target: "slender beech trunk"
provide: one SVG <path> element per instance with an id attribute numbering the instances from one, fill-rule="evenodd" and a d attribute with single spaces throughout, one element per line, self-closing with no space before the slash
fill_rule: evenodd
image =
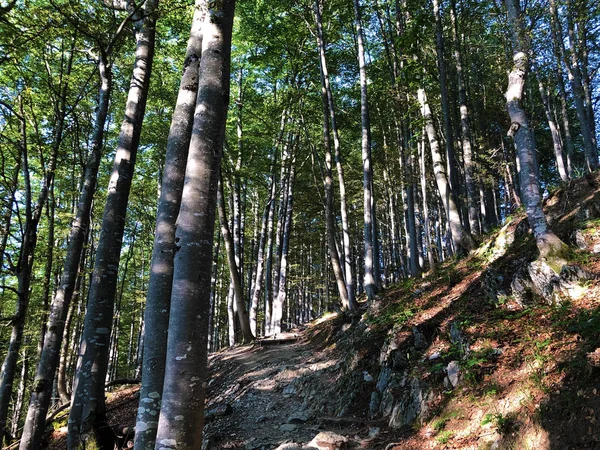
<path id="1" fill-rule="evenodd" d="M 419 144 L 420 150 L 420 175 L 421 183 L 422 203 L 425 237 L 429 264 L 432 275 L 436 275 L 436 267 L 434 255 L 433 241 L 431 235 L 431 230 L 429 210 L 427 199 L 427 189 L 426 166 L 426 141 L 425 143 L 426 136 L 425 129 L 422 132 L 422 137 Z"/>
<path id="2" fill-rule="evenodd" d="M 261 220 L 260 234 L 258 246 L 258 251 L 254 278 L 252 284 L 250 310 L 249 316 L 251 332 L 256 337 L 258 328 L 257 323 L 258 307 L 261 294 L 262 284 L 265 271 L 265 242 L 267 239 L 267 232 L 269 217 L 272 218 L 272 214 L 275 191 L 274 175 L 275 165 L 275 160 L 277 153 L 275 146 L 272 156 L 269 184 L 269 194 Z"/>
<path id="3" fill-rule="evenodd" d="M 283 230 L 281 260 L 278 295 L 273 301 L 273 306 L 272 323 L 271 328 L 274 334 L 281 333 L 281 323 L 283 315 L 283 308 L 286 302 L 287 288 L 287 277 L 288 267 L 287 263 L 290 237 L 293 207 L 293 186 L 295 175 L 295 168 L 294 161 L 292 161 L 288 178 L 287 189 L 288 188 L 285 214 L 285 221 Z"/>
<path id="4" fill-rule="evenodd" d="M 24 329 L 30 297 L 30 290 L 35 252 L 38 236 L 37 229 L 49 194 L 49 190 L 54 178 L 58 154 L 62 142 L 67 110 L 67 97 L 74 53 L 76 39 L 73 37 L 64 72 L 60 76 L 58 91 L 58 104 L 55 105 L 53 138 L 47 165 L 42 181 L 36 204 L 32 204 L 32 195 L 28 161 L 28 150 L 26 122 L 21 101 L 20 105 L 21 143 L 23 174 L 25 185 L 25 221 L 18 262 L 16 267 L 18 299 L 15 314 L 12 319 L 12 329 L 6 356 L 2 365 L 0 380 L 0 445 L 2 445 L 6 429 L 9 405 L 21 346 L 23 339 Z"/>
<path id="5" fill-rule="evenodd" d="M 452 190 L 449 184 L 439 147 L 439 143 L 433 121 L 432 115 L 427 100 L 424 89 L 419 89 L 418 94 L 420 104 L 431 151 L 433 167 L 436 181 L 441 200 L 447 217 L 453 241 L 459 251 L 464 253 L 471 250 L 473 246 L 473 242 L 471 238 L 462 227 L 458 207 Z"/>
<path id="6" fill-rule="evenodd" d="M 113 437 L 105 418 L 104 382 L 106 377 L 109 347 L 120 256 L 127 206 L 146 103 L 154 51 L 157 0 L 148 0 L 144 5 L 144 10 L 134 12 L 134 24 L 136 40 L 135 62 L 127 100 L 124 120 L 121 127 L 112 174 L 108 187 L 107 199 L 104 209 L 101 234 L 98 245 L 92 278 L 88 294 L 88 302 L 76 374 L 73 386 L 73 396 L 68 425 L 69 431 L 67 445 L 70 450 L 75 450 L 83 442 L 90 442 L 93 438 L 102 449 L 112 447 Z"/>
<path id="7" fill-rule="evenodd" d="M 200 62 L 199 85 L 196 110 L 176 235 L 180 246 L 175 258 L 164 389 L 155 449 L 193 450 L 202 447 L 203 418 L 207 371 L 207 340 L 211 269 L 211 265 L 205 262 L 212 260 L 216 199 L 229 96 L 231 38 L 235 2 L 230 0 L 209 4 L 203 27 L 202 58 Z"/>
<path id="8" fill-rule="evenodd" d="M 566 162 L 564 156 L 562 142 L 559 129 L 554 119 L 554 116 L 552 112 L 548 93 L 540 77 L 540 73 L 537 73 L 539 91 L 541 96 L 543 105 L 552 139 L 556 167 L 560 177 L 563 182 L 567 182 L 569 178 Z"/>
<path id="9" fill-rule="evenodd" d="M 96 115 L 89 156 L 86 166 L 84 181 L 78 202 L 76 214 L 71 227 L 61 281 L 53 299 L 40 358 L 37 368 L 27 416 L 20 444 L 20 450 L 39 448 L 44 432 L 46 417 L 51 399 L 55 373 L 60 361 L 60 355 L 67 316 L 75 288 L 84 245 L 88 234 L 93 196 L 96 186 L 98 170 L 102 154 L 104 129 L 108 112 L 112 83 L 111 68 L 104 51 L 98 63 L 100 83 Z"/>
<path id="10" fill-rule="evenodd" d="M 519 165 L 519 175 L 522 197 L 529 223 L 534 235 L 541 257 L 560 258 L 560 253 L 565 245 L 553 232 L 548 225 L 542 207 L 542 200 L 537 173 L 537 164 L 532 133 L 526 113 L 521 105 L 523 98 L 526 77 L 529 69 L 529 50 L 528 43 L 518 0 L 505 0 L 510 25 L 513 48 L 513 66 L 509 75 L 506 95 L 507 107 L 511 122 L 509 134 L 514 139 Z"/>
<path id="11" fill-rule="evenodd" d="M 216 242 L 213 254 L 211 278 L 210 301 L 208 331 L 208 341 L 207 346 L 209 354 L 213 350 L 214 346 L 213 332 L 215 328 L 215 311 L 218 307 L 217 301 L 218 297 L 216 291 L 218 278 L 219 258 L 221 240 L 219 237 Z"/>
<path id="12" fill-rule="evenodd" d="M 379 255 L 375 254 L 374 241 L 377 237 L 374 233 L 376 217 L 373 213 L 373 174 L 371 150 L 371 135 L 369 114 L 367 81 L 364 40 L 359 0 L 353 0 L 355 15 L 355 22 L 357 42 L 357 51 L 361 92 L 361 120 L 362 140 L 361 149 L 363 169 L 363 194 L 364 224 L 363 228 L 364 260 L 364 289 L 370 301 L 376 296 L 380 283 L 375 278 L 375 258 Z"/>
<path id="13" fill-rule="evenodd" d="M 46 205 L 47 233 L 47 240 L 46 261 L 44 271 L 44 275 L 42 301 L 42 322 L 38 344 L 38 358 L 40 357 L 44 346 L 45 335 L 47 328 L 48 311 L 50 303 L 51 287 L 53 274 L 52 269 L 54 258 L 55 234 L 55 221 L 56 201 L 54 195 L 54 179 L 50 187 L 48 202 L 47 200 Z"/>
<path id="14" fill-rule="evenodd" d="M 21 350 L 21 372 L 17 394 L 13 407 L 13 411 L 11 423 L 11 435 L 13 438 L 17 438 L 19 428 L 19 424 L 23 407 L 28 378 L 29 360 L 26 347 Z"/>
<path id="15" fill-rule="evenodd" d="M 439 76 L 440 93 L 442 110 L 443 126 L 445 141 L 448 171 L 448 177 L 452 191 L 456 194 L 459 188 L 459 174 L 454 149 L 454 143 L 453 130 L 451 121 L 452 119 L 450 111 L 447 83 L 446 66 L 444 55 L 444 48 L 443 25 L 440 10 L 440 0 L 432 0 L 435 24 L 437 63 Z"/>
<path id="16" fill-rule="evenodd" d="M 584 152 L 587 170 L 590 172 L 595 170 L 598 166 L 598 159 L 597 150 L 594 144 L 594 139 L 591 125 L 586 111 L 580 66 L 577 54 L 577 46 L 571 10 L 570 1 L 567 1 L 566 9 L 567 11 L 567 29 L 570 48 L 568 57 L 564 45 L 564 39 L 560 30 L 560 22 L 558 19 L 558 12 L 556 8 L 555 0 L 550 0 L 550 4 L 551 12 L 557 25 L 555 29 L 558 34 L 558 40 L 561 44 L 560 49 L 563 61 L 567 70 L 568 76 L 573 92 L 573 97 L 575 104 L 584 146 Z"/>
<path id="17" fill-rule="evenodd" d="M 177 226 L 176 222 L 179 211 L 191 135 L 198 88 L 198 68 L 202 50 L 202 24 L 205 13 L 205 0 L 196 0 L 176 105 L 173 114 L 167 145 L 160 195 L 158 202 L 154 243 L 144 318 L 145 330 L 151 330 L 143 336 L 142 382 L 140 392 L 140 401 L 136 419 L 135 450 L 152 450 L 155 445 L 155 440 L 163 388 L 171 291 L 173 276 L 174 257 L 178 247 L 175 238 Z"/>
<path id="18" fill-rule="evenodd" d="M 347 309 L 354 310 L 358 307 L 356 301 L 351 260 L 352 260 L 348 218 L 345 181 L 343 167 L 341 157 L 340 140 L 337 126 L 334 101 L 327 66 L 325 50 L 325 44 L 319 0 L 315 0 L 314 9 L 317 41 L 320 59 L 320 71 L 322 87 L 322 92 L 326 98 L 334 146 L 334 155 L 338 178 L 340 198 L 340 208 L 342 228 L 344 271 L 348 301 Z M 322 119 L 327 121 L 327 116 Z"/>
<path id="19" fill-rule="evenodd" d="M 476 164 L 473 153 L 470 122 L 467 104 L 467 97 L 462 66 L 461 43 L 460 43 L 456 13 L 456 0 L 452 0 L 451 5 L 451 16 L 453 28 L 454 51 L 457 79 L 460 113 L 461 142 L 464 164 L 466 192 L 469 224 L 470 231 L 473 236 L 477 236 L 481 234 L 480 226 L 478 218 L 476 194 L 475 184 L 476 180 Z"/>
<path id="20" fill-rule="evenodd" d="M 221 224 L 221 232 L 223 239 L 225 245 L 230 272 L 231 282 L 233 286 L 233 292 L 237 308 L 238 317 L 242 332 L 243 342 L 248 343 L 255 339 L 251 331 L 249 319 L 244 300 L 241 278 L 236 260 L 235 251 L 235 242 L 229 227 L 225 207 L 223 188 L 223 183 L 220 176 L 219 182 L 219 186 L 217 190 L 217 204 L 220 226 Z"/>
<path id="21" fill-rule="evenodd" d="M 572 140 L 570 125 L 568 114 L 567 97 L 564 79 L 564 73 L 562 68 L 564 49 L 562 41 L 562 34 L 557 14 L 555 0 L 549 1 L 550 15 L 550 27 L 553 45 L 553 52 L 556 64 L 556 83 L 558 87 L 559 95 L 561 106 L 561 112 L 563 129 L 565 140 L 568 176 L 571 180 L 574 175 L 574 170 L 572 161 L 574 153 L 574 148 Z"/>

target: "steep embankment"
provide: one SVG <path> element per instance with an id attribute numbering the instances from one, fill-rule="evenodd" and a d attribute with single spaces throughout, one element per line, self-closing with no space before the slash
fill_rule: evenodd
<path id="1" fill-rule="evenodd" d="M 546 209 L 556 233 L 572 246 L 569 266 L 557 275 L 535 261 L 537 252 L 523 215 L 517 214 L 466 259 L 447 261 L 436 274 L 389 287 L 379 300 L 363 308 L 358 316 L 329 315 L 278 342 L 265 342 L 229 349 L 211 356 L 205 449 L 276 449 L 321 448 L 416 449 L 439 448 L 472 449 L 600 449 L 600 174 L 576 181 L 547 198 Z M 120 426 L 133 421 L 136 404 L 119 396 L 120 407 L 110 407 Z"/>

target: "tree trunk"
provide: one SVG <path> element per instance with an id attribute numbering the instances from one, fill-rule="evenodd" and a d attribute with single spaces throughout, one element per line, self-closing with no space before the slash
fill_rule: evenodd
<path id="1" fill-rule="evenodd" d="M 537 164 L 532 133 L 527 116 L 521 105 L 526 78 L 529 67 L 528 52 L 528 45 L 518 0 L 505 0 L 511 31 L 513 47 L 513 66 L 509 75 L 506 95 L 507 109 L 512 123 L 508 134 L 514 138 L 519 165 L 519 175 L 522 197 L 529 223 L 534 235 L 541 256 L 559 258 L 565 244 L 556 236 L 548 226 L 542 207 L 542 201 L 537 174 Z"/>
<path id="2" fill-rule="evenodd" d="M 248 343 L 255 339 L 251 331 L 249 319 L 244 300 L 242 284 L 238 266 L 236 261 L 235 250 L 235 244 L 234 239 L 230 231 L 225 209 L 223 188 L 223 184 L 221 176 L 219 178 L 219 186 L 217 192 L 217 204 L 220 226 L 221 224 L 221 232 L 226 250 L 234 296 L 237 307 L 237 312 L 242 332 L 243 342 Z"/>
<path id="3" fill-rule="evenodd" d="M 341 158 L 340 140 L 336 121 L 335 106 L 327 67 L 325 49 L 325 44 L 319 0 L 316 0 L 314 6 L 317 41 L 320 59 L 319 58 L 322 88 L 325 94 L 333 138 L 335 163 L 338 175 L 338 180 L 340 196 L 340 207 L 342 227 L 344 271 L 348 302 L 347 309 L 354 310 L 358 307 L 355 298 L 353 275 L 351 262 L 352 258 L 349 231 L 347 206 L 344 173 Z M 322 119 L 327 122 L 327 116 Z"/>
<path id="4" fill-rule="evenodd" d="M 574 25 L 571 13 L 571 8 L 568 0 L 566 7 L 567 13 L 567 21 L 568 37 L 570 46 L 569 55 L 570 58 L 567 57 L 562 34 L 559 31 L 559 40 L 561 43 L 561 51 L 568 75 L 569 80 L 572 87 L 575 104 L 584 146 L 584 151 L 587 171 L 592 172 L 598 167 L 598 160 L 597 149 L 595 148 L 592 127 L 589 121 L 584 101 L 584 93 L 582 83 L 582 78 L 576 49 L 577 47 L 574 32 Z M 559 23 L 558 18 L 558 13 L 556 9 L 555 0 L 550 0 L 550 7 L 557 24 Z"/>
<path id="5" fill-rule="evenodd" d="M 466 90 L 462 68 L 462 61 L 461 48 L 458 31 L 458 27 L 456 13 L 456 0 L 452 0 L 451 5 L 451 15 L 453 28 L 454 48 L 454 53 L 457 77 L 457 84 L 459 97 L 460 113 L 461 141 L 464 163 L 465 179 L 469 225 L 470 231 L 473 236 L 477 236 L 481 234 L 480 226 L 478 218 L 475 184 L 476 180 L 476 163 L 474 159 L 472 147 L 471 130 L 467 100 Z"/>
<path id="6" fill-rule="evenodd" d="M 364 224 L 363 228 L 364 262 L 364 288 L 369 300 L 375 299 L 378 289 L 378 282 L 375 278 L 375 272 L 376 256 L 374 247 L 374 233 L 376 217 L 373 213 L 373 175 L 371 151 L 371 136 L 368 101 L 368 94 L 363 30 L 359 0 L 353 0 L 355 15 L 355 20 L 357 43 L 357 52 L 359 68 L 361 95 L 361 128 L 362 132 L 361 149 L 363 168 L 363 194 Z"/>
<path id="7" fill-rule="evenodd" d="M 565 182 L 569 181 L 569 177 L 567 167 L 563 153 L 562 142 L 559 129 L 554 119 L 551 108 L 548 94 L 544 86 L 539 73 L 537 73 L 539 90 L 541 97 L 548 124 L 551 134 L 555 159 L 556 168 L 562 181 Z"/>
<path id="8" fill-rule="evenodd" d="M 198 68 L 202 53 L 202 24 L 205 13 L 205 0 L 196 0 L 179 89 L 168 138 L 160 194 L 158 202 L 154 243 L 144 318 L 145 330 L 152 330 L 144 335 L 143 340 L 142 381 L 140 391 L 140 401 L 136 419 L 135 450 L 154 450 L 155 440 L 163 388 L 170 302 L 173 274 L 174 257 L 177 250 L 176 235 L 177 224 L 192 128 L 198 88 Z"/>
<path id="9" fill-rule="evenodd" d="M 108 112 L 112 83 L 111 68 L 104 53 L 99 61 L 100 86 L 90 153 L 87 161 L 84 181 L 78 202 L 76 215 L 72 223 L 61 280 L 52 303 L 43 345 L 38 364 L 27 416 L 20 444 L 20 450 L 39 448 L 44 432 L 46 416 L 50 405 L 55 374 L 59 362 L 66 321 L 77 279 L 84 245 L 88 234 L 93 196 L 96 188 L 98 170 L 102 154 L 104 129 Z"/>
<path id="10" fill-rule="evenodd" d="M 574 170 L 572 162 L 574 151 L 568 114 L 567 98 L 564 80 L 564 74 L 562 69 L 564 49 L 562 41 L 562 33 L 559 27 L 558 18 L 555 1 L 553 0 L 549 2 L 550 12 L 550 28 L 552 36 L 553 46 L 553 52 L 556 64 L 556 82 L 558 87 L 561 106 L 561 114 L 565 139 L 568 176 L 571 180 L 574 175 Z"/>
<path id="11" fill-rule="evenodd" d="M 198 97 L 176 236 L 179 247 L 175 257 L 164 389 L 155 448 L 185 450 L 199 449 L 202 445 L 203 416 L 207 371 L 207 339 L 211 268 L 206 262 L 212 260 L 216 199 L 229 96 L 231 38 L 235 1 L 226 0 L 209 4 L 203 27 L 202 58 L 200 62 Z"/>
<path id="12" fill-rule="evenodd" d="M 419 89 L 418 94 L 419 100 L 431 151 L 433 167 L 436 181 L 440 197 L 448 220 L 453 242 L 461 253 L 466 253 L 473 248 L 473 241 L 463 228 L 460 220 L 460 216 L 457 204 L 452 190 L 449 184 L 439 147 L 439 144 L 431 113 L 424 89 Z"/>
<path id="13" fill-rule="evenodd" d="M 429 211 L 427 200 L 427 190 L 426 167 L 426 141 L 425 143 L 426 135 L 425 130 L 423 130 L 419 146 L 420 148 L 420 166 L 422 201 L 423 216 L 424 221 L 423 225 L 425 233 L 427 252 L 429 264 L 432 275 L 436 275 L 436 267 L 434 255 L 433 241 L 431 235 L 431 229 Z"/>
<path id="14" fill-rule="evenodd" d="M 11 423 L 11 436 L 16 439 L 19 429 L 19 424 L 23 407 L 24 400 L 27 384 L 29 364 L 29 360 L 26 349 L 21 349 L 21 356 L 22 360 L 21 367 L 21 374 L 16 398 L 13 407 L 13 413 Z"/>
<path id="15" fill-rule="evenodd" d="M 278 297 L 273 299 L 273 305 L 272 324 L 271 329 L 275 335 L 281 333 L 281 323 L 283 315 L 283 307 L 285 303 L 287 292 L 287 263 L 291 228 L 293 205 L 293 186 L 295 175 L 295 170 L 294 161 L 292 161 L 287 184 L 288 188 L 285 215 L 285 220 L 283 232 L 282 243 L 281 263 L 279 281 Z"/>
<path id="16" fill-rule="evenodd" d="M 75 450 L 83 442 L 90 442 L 94 439 L 101 448 L 112 447 L 113 436 L 106 423 L 105 414 L 104 382 L 106 377 L 109 347 L 121 249 L 128 200 L 145 109 L 154 51 L 157 0 L 150 0 L 145 3 L 143 10 L 135 12 L 134 23 L 136 42 L 135 60 L 125 113 L 125 118 L 122 124 L 103 215 L 102 230 L 98 245 L 93 273 L 88 295 L 88 305 L 84 321 L 84 326 L 76 375 L 74 381 L 72 405 L 69 417 L 68 449 Z"/>
<path id="17" fill-rule="evenodd" d="M 23 338 L 24 329 L 30 297 L 30 290 L 35 252 L 38 235 L 37 231 L 43 210 L 49 194 L 49 190 L 54 178 L 58 154 L 62 142 L 67 108 L 67 97 L 74 53 L 75 41 L 73 38 L 65 70 L 61 74 L 58 95 L 58 103 L 55 107 L 54 118 L 55 122 L 51 150 L 48 163 L 37 199 L 37 203 L 33 206 L 28 160 L 28 149 L 26 123 L 22 102 L 20 103 L 21 141 L 23 172 L 25 184 L 25 222 L 18 262 L 16 268 L 18 297 L 16 311 L 13 317 L 11 334 L 8 347 L 1 371 L 0 380 L 0 445 L 2 445 L 6 428 L 9 404 L 16 371 L 17 362 Z"/>
<path id="18" fill-rule="evenodd" d="M 459 177 L 457 164 L 454 149 L 454 139 L 448 95 L 446 69 L 446 65 L 444 57 L 444 48 L 443 25 L 440 10 L 440 0 L 433 0 L 433 10 L 435 23 L 436 45 L 437 62 L 439 77 L 440 93 L 442 110 L 443 126 L 445 141 L 448 171 L 448 176 L 451 188 L 455 195 L 455 199 L 458 206 L 458 198 L 456 198 L 456 194 L 459 188 Z"/>

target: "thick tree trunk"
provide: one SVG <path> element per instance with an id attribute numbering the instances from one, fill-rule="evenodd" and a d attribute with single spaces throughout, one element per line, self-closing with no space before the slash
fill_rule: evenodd
<path id="1" fill-rule="evenodd" d="M 378 291 L 379 281 L 375 279 L 375 258 L 379 255 L 375 254 L 374 241 L 377 237 L 374 233 L 376 217 L 373 213 L 373 174 L 371 150 L 371 134 L 368 101 L 368 95 L 365 53 L 361 14 L 359 0 L 353 0 L 355 15 L 355 22 L 357 42 L 357 49 L 361 94 L 361 129 L 362 133 L 361 144 L 361 149 L 363 169 L 363 207 L 364 221 L 363 228 L 364 262 L 364 288 L 369 300 L 374 299 Z"/>
<path id="2" fill-rule="evenodd" d="M 220 176 L 219 185 L 217 192 L 217 204 L 220 226 L 221 224 L 221 232 L 226 250 L 234 296 L 237 307 L 237 313 L 242 332 L 243 342 L 248 343 L 255 339 L 251 331 L 249 319 L 244 300 L 243 291 L 239 269 L 236 261 L 235 250 L 235 245 L 234 238 L 230 231 L 225 209 L 223 187 L 223 183 Z"/>
<path id="3" fill-rule="evenodd" d="M 448 220 L 453 242 L 459 251 L 464 253 L 470 251 L 473 246 L 473 241 L 463 228 L 460 219 L 460 215 L 454 194 L 449 184 L 439 147 L 439 143 L 433 121 L 432 115 L 427 100 L 424 89 L 419 89 L 418 94 L 419 100 L 431 151 L 433 167 L 439 194 Z"/>
<path id="4" fill-rule="evenodd" d="M 140 392 L 140 401 L 136 419 L 136 430 L 134 444 L 135 450 L 154 450 L 163 387 L 170 303 L 173 274 L 174 257 L 177 250 L 176 230 L 191 135 L 198 88 L 198 70 L 202 49 L 202 24 L 205 13 L 205 0 L 196 0 L 176 105 L 174 110 L 168 139 L 159 201 L 158 202 L 154 243 L 144 318 L 145 330 L 151 330 L 143 336 L 142 382 Z"/>
<path id="5" fill-rule="evenodd" d="M 20 444 L 20 450 L 39 448 L 44 432 L 46 417 L 51 399 L 55 373 L 58 366 L 67 316 L 75 288 L 84 245 L 88 234 L 93 196 L 96 188 L 98 170 L 102 154 L 104 129 L 108 112 L 112 83 L 111 68 L 106 59 L 106 55 L 102 55 L 98 65 L 100 77 L 100 86 L 90 153 L 87 161 L 84 181 L 78 202 L 77 211 L 71 227 L 65 261 L 60 283 L 53 299 L 40 358 L 37 368 L 27 416 Z"/>
<path id="6" fill-rule="evenodd" d="M 200 64 L 197 104 L 176 236 L 179 246 L 175 259 L 164 388 L 156 443 L 156 449 L 194 450 L 202 446 L 203 417 L 207 371 L 207 339 L 211 268 L 206 262 L 212 260 L 216 199 L 229 98 L 231 39 L 235 1 L 225 0 L 209 4 L 203 27 L 202 58 Z"/>
<path id="7" fill-rule="evenodd" d="M 121 249 L 128 200 L 145 109 L 154 51 L 157 0 L 150 0 L 145 3 L 144 10 L 135 12 L 134 21 L 136 41 L 135 63 L 126 105 L 125 118 L 122 124 L 103 215 L 102 227 L 89 293 L 76 376 L 74 381 L 72 405 L 69 417 L 68 449 L 75 450 L 83 442 L 91 442 L 93 438 L 102 449 L 112 447 L 113 436 L 105 420 L 104 382 L 106 377 L 109 347 Z"/>
<path id="8" fill-rule="evenodd" d="M 527 116 L 521 105 L 526 77 L 529 69 L 528 50 L 528 45 L 518 0 L 505 0 L 513 42 L 513 66 L 509 75 L 506 95 L 507 109 L 512 123 L 508 134 L 514 138 L 519 165 L 519 175 L 522 197 L 529 223 L 534 235 L 539 250 L 542 257 L 559 257 L 565 244 L 552 232 L 547 223 L 542 207 L 542 199 L 537 176 L 537 164 L 532 133 Z"/>

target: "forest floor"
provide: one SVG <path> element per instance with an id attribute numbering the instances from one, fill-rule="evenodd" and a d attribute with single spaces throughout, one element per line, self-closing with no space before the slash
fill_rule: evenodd
<path id="1" fill-rule="evenodd" d="M 579 248 L 570 255 L 571 262 L 586 270 L 591 276 L 581 284 L 580 294 L 549 304 L 527 291 L 524 299 L 514 294 L 514 279 L 537 257 L 535 245 L 522 214 L 517 214 L 503 227 L 491 233 L 481 247 L 463 259 L 446 261 L 434 274 L 389 286 L 379 299 L 368 305 L 362 303 L 360 313 L 352 315 L 333 313 L 288 333 L 249 345 L 232 347 L 210 355 L 204 449 L 287 450 L 315 448 L 331 450 L 349 448 L 398 450 L 441 449 L 519 449 L 560 450 L 600 449 L 600 173 L 555 192 L 546 200 L 546 211 L 553 227 L 563 240 Z M 379 387 L 385 371 L 395 366 L 384 361 L 395 352 L 402 369 L 397 379 L 410 377 L 419 387 L 420 412 L 411 425 L 396 426 L 393 420 L 394 413 L 372 405 L 374 391 L 398 404 L 408 384 L 404 381 L 384 390 Z M 110 393 L 108 401 L 109 420 L 112 426 L 133 426 L 137 405 L 136 386 Z M 64 430 L 56 426 L 53 448 L 63 448 Z M 314 443 L 317 435 L 330 440 L 330 445 Z"/>

